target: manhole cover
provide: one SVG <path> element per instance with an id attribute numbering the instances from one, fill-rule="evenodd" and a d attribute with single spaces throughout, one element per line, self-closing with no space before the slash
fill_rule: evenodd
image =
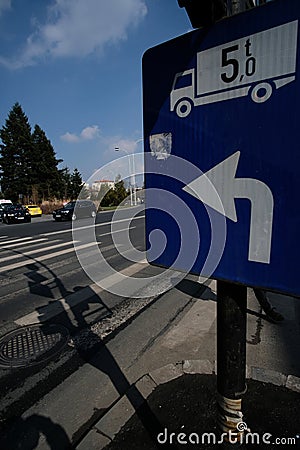
<path id="1" fill-rule="evenodd" d="M 67 329 L 60 325 L 32 325 L 15 330 L 5 335 L 0 338 L 0 368 L 19 368 L 42 363 L 52 358 L 64 348 L 68 341 L 69 333 Z"/>

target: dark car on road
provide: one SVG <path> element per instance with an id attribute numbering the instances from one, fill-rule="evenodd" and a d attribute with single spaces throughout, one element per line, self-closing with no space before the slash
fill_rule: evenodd
<path id="1" fill-rule="evenodd" d="M 4 219 L 3 218 L 3 214 L 6 206 L 11 206 L 12 204 L 12 202 L 6 202 L 8 203 L 1 201 L 0 206 L 0 220 Z"/>
<path id="2" fill-rule="evenodd" d="M 72 201 L 68 203 L 63 207 L 54 211 L 53 212 L 53 217 L 55 221 L 70 220 L 75 220 L 79 218 L 90 217 L 96 217 L 96 208 L 93 202 L 88 200 L 78 200 L 76 201 Z"/>
<path id="3" fill-rule="evenodd" d="M 3 207 L 2 219 L 3 223 L 9 224 L 12 223 L 18 223 L 31 222 L 31 216 L 27 208 L 26 208 L 21 205 L 7 205 Z"/>

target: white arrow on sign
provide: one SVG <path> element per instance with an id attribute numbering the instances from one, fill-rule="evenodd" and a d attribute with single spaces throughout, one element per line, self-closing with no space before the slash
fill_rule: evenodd
<path id="1" fill-rule="evenodd" d="M 251 204 L 251 214 L 249 244 L 248 260 L 263 263 L 270 263 L 273 216 L 273 207 L 274 203 L 272 193 L 269 187 L 264 183 L 256 179 L 248 178 L 235 178 L 238 163 L 241 151 L 237 151 L 226 159 L 184 187 L 183 190 L 187 192 L 215 210 L 224 215 L 233 221 L 237 223 L 237 218 L 234 198 L 246 198 L 250 200 Z"/>

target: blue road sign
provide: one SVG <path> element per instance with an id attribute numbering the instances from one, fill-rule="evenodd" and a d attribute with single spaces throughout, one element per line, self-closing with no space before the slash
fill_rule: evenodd
<path id="1" fill-rule="evenodd" d="M 143 56 L 143 75 L 146 211 L 146 229 L 148 248 L 148 259 L 151 263 L 162 266 L 294 295 L 300 295 L 299 255 L 300 243 L 300 204 L 299 200 L 300 126 L 299 28 L 300 0 L 278 0 L 223 20 L 209 28 L 193 31 L 148 50 Z"/>

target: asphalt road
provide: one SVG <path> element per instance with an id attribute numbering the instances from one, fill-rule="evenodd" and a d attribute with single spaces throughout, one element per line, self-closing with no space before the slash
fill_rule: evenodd
<path id="1" fill-rule="evenodd" d="M 85 273 L 76 256 L 70 222 L 54 223 L 50 217 L 34 218 L 31 224 L 6 225 L 0 224 L 0 334 L 34 323 L 64 324 L 72 336 L 64 350 L 42 365 L 19 369 L 0 366 L 0 429 L 14 433 L 15 419 L 21 416 L 25 424 L 28 417 L 48 417 L 64 429 L 75 447 L 92 425 L 96 423 L 109 405 L 114 403 L 127 387 L 146 373 L 183 360 L 196 360 L 215 361 L 216 325 L 216 289 L 213 281 L 206 290 L 196 279 L 186 278 L 173 289 L 160 296 L 156 295 L 160 285 L 150 277 L 163 270 L 129 260 L 132 252 L 126 240 L 128 229 L 133 247 L 144 250 L 144 211 L 133 208 L 125 209 L 114 221 L 115 227 L 111 227 L 112 211 L 98 214 L 95 228 L 88 220 L 80 220 L 77 246 L 87 248 L 90 255 L 95 250 L 89 246 L 89 230 L 95 229 L 98 244 L 107 261 L 120 273 L 134 274 L 137 278 L 148 273 L 150 280 L 144 291 L 150 298 L 138 299 L 126 298 L 128 294 L 124 287 L 124 295 L 117 295 L 98 287 Z M 267 321 L 249 288 L 247 343 L 247 365 L 253 367 L 263 367 L 273 376 L 274 370 L 282 374 L 299 376 L 300 300 L 272 293 L 271 302 L 285 315 L 285 322 L 277 327 Z M 102 268 L 97 259 L 89 261 L 89 266 L 101 273 Z M 107 283 L 114 287 L 115 277 L 106 277 Z M 119 243 L 119 250 L 115 248 L 113 238 Z M 39 448 L 45 449 L 42 440 Z M 94 344 L 90 351 L 89 345 Z"/>
<path id="2" fill-rule="evenodd" d="M 80 291 L 86 294 L 86 290 L 93 288 L 93 282 L 86 274 L 78 260 L 74 249 L 71 222 L 54 222 L 51 216 L 44 216 L 40 218 L 33 218 L 31 223 L 7 225 L 0 223 L 0 331 L 1 335 L 17 326 L 40 322 L 37 312 L 42 310 L 45 316 L 45 307 L 53 305 L 62 299 L 66 299 Z M 121 212 L 114 222 L 118 229 L 111 231 L 112 212 L 102 212 L 97 215 L 96 224 L 96 238 L 102 253 L 107 261 L 119 272 L 131 262 L 119 254 L 112 240 L 112 235 L 123 235 L 128 228 L 133 246 L 139 250 L 144 250 L 144 212 L 136 208 L 128 208 Z M 84 230 L 83 241 L 88 230 L 93 228 L 92 219 L 82 219 L 75 224 L 80 230 Z M 93 296 L 93 290 L 89 295 L 81 295 L 82 301 L 87 303 L 80 306 L 89 313 L 88 300 Z M 97 309 L 99 318 L 106 312 L 97 304 L 93 311 Z M 110 296 L 110 305 L 122 301 L 115 296 Z M 97 321 L 97 312 L 89 315 L 90 321 Z M 84 247 L 86 243 L 76 241 L 79 248 Z M 54 321 L 59 309 L 51 315 Z"/>
<path id="3" fill-rule="evenodd" d="M 0 225 L 0 427 L 9 425 L 10 421 L 17 417 L 63 382 L 101 347 L 157 298 L 157 294 L 171 287 L 164 278 L 163 269 L 152 267 L 145 261 L 145 212 L 143 206 L 114 211 L 97 213 L 96 221 L 90 217 L 73 222 L 56 222 L 49 216 L 34 218 L 31 223 Z M 153 275 L 162 273 L 162 279 L 153 284 Z M 141 286 L 136 278 L 143 281 Z M 108 273 L 107 266 L 113 270 Z M 58 347 L 54 344 L 58 338 Z"/>

